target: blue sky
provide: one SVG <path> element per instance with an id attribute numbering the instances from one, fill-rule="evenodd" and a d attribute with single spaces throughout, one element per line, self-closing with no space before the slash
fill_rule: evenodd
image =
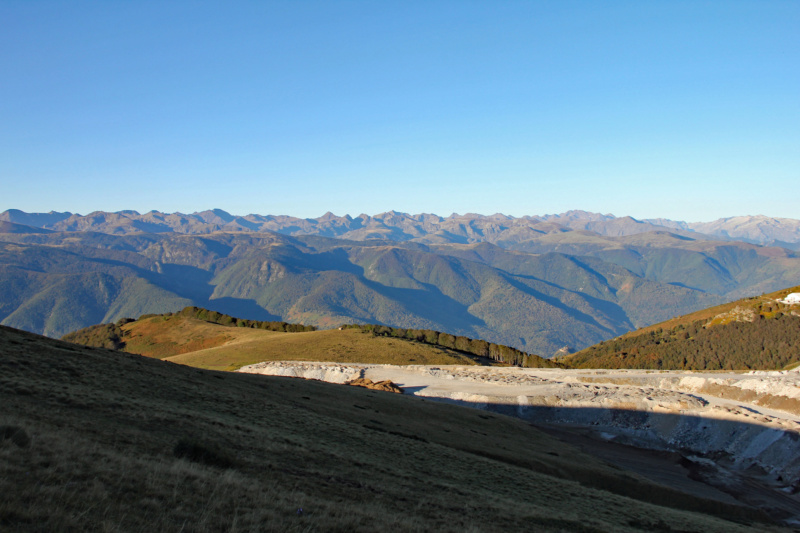
<path id="1" fill-rule="evenodd" d="M 151 210 L 192 212 L 217 207 L 236 214 L 261 213 L 316 217 L 328 211 L 341 215 L 388 211 L 530 215 L 578 209 L 644 218 L 663 217 L 696 222 L 749 213 L 800 219 L 800 1 L 660 1 L 603 2 L 469 1 L 58 2 L 5 0 L 0 3 L 0 207 L 36 211 Z"/>

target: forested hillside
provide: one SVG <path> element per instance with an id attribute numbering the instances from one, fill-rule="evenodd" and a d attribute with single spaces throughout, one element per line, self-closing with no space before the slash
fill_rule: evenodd
<path id="1" fill-rule="evenodd" d="M 570 259 L 562 254 L 516 254 L 516 262 L 526 267 L 508 272 L 502 264 L 493 265 L 420 245 L 378 242 L 358 243 L 315 237 L 294 238 L 273 234 L 214 234 L 206 236 L 151 234 L 116 236 L 88 233 L 58 233 L 50 234 L 6 234 L 0 237 L 0 316 L 3 324 L 56 336 L 90 325 L 151 313 L 173 312 L 192 305 L 251 320 L 284 321 L 327 327 L 354 322 L 433 330 L 509 345 L 527 352 L 551 355 L 564 346 L 579 348 L 623 333 L 637 326 L 721 301 L 721 297 L 696 290 L 647 280 L 614 265 Z M 661 298 L 656 313 L 638 304 L 654 297 Z"/>
<path id="2" fill-rule="evenodd" d="M 597 344 L 577 353 L 559 359 L 565 364 L 579 368 L 625 368 L 711 370 L 744 370 L 748 369 L 777 370 L 800 361 L 800 305 L 788 305 L 781 302 L 789 292 L 800 292 L 800 286 L 763 296 L 743 300 L 676 319 Z"/>

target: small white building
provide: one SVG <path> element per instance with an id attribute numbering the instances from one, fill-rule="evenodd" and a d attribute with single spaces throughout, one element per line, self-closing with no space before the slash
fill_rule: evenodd
<path id="1" fill-rule="evenodd" d="M 782 301 L 783 303 L 788 304 L 800 304 L 800 293 L 795 292 L 797 293 L 791 293 L 785 297 Z"/>

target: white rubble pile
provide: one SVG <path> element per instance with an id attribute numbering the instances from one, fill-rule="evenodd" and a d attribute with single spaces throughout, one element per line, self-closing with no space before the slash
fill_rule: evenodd
<path id="1" fill-rule="evenodd" d="M 287 362 L 264 362 L 246 366 L 239 369 L 240 372 L 279 376 L 294 377 L 318 380 L 332 383 L 343 384 L 364 377 L 364 369 L 363 365 L 355 366 L 337 364 L 296 362 L 291 361 Z"/>

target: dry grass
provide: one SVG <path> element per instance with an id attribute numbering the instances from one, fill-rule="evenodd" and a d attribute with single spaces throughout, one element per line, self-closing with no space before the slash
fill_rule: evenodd
<path id="1" fill-rule="evenodd" d="M 227 328 L 202 321 L 178 316 L 157 316 L 123 325 L 121 329 L 125 332 L 126 351 L 152 357 L 161 358 L 214 347 L 242 337 L 245 332 L 266 337 L 272 332 L 239 328 Z M 233 335 L 227 331 L 232 329 Z"/>
<path id="2" fill-rule="evenodd" d="M 0 327 L 0 426 L 22 428 L 29 441 L 0 438 L 0 529 L 11 531 L 456 531 L 725 531 L 770 530 L 766 524 L 743 525 L 707 515 L 643 502 L 626 495 L 686 509 L 692 507 L 735 516 L 731 509 L 676 493 L 616 469 L 543 434 L 520 420 L 416 398 L 296 379 L 211 372 L 110 350 L 86 348 Z M 188 441 L 225 461 L 175 457 L 177 444 Z"/>
<path id="3" fill-rule="evenodd" d="M 264 361 L 288 360 L 386 364 L 420 364 L 441 365 L 454 364 L 467 365 L 476 364 L 474 359 L 455 351 L 420 343 L 386 337 L 378 337 L 352 329 L 291 333 L 276 332 L 247 328 L 224 326 L 179 316 L 150 318 L 125 325 L 123 329 L 128 333 L 126 351 L 197 367 L 216 370 L 235 370 L 243 366 Z"/>

